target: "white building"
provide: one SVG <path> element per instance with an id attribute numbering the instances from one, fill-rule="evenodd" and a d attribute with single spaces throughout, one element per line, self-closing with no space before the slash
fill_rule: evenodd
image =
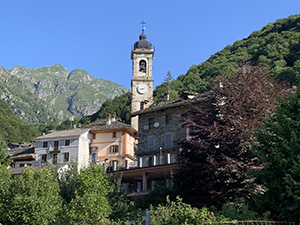
<path id="1" fill-rule="evenodd" d="M 33 166 L 39 167 L 48 164 L 56 164 L 60 166 L 64 165 L 72 161 L 77 162 L 78 170 L 85 167 L 89 167 L 89 150 L 90 140 L 89 129 L 76 129 L 70 130 L 58 131 L 41 136 L 35 139 L 35 146 L 36 160 Z"/>

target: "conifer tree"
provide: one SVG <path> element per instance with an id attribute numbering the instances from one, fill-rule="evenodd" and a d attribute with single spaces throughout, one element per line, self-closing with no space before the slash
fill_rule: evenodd
<path id="1" fill-rule="evenodd" d="M 265 128 L 260 130 L 256 134 L 256 141 L 252 149 L 254 153 L 259 159 L 260 164 L 263 168 L 255 173 L 256 181 L 265 188 L 264 192 L 256 196 L 259 204 L 256 207 L 262 211 L 270 211 L 273 219 L 300 222 L 300 217 L 299 213 L 300 209 L 300 126 L 300 93 L 298 90 L 297 95 L 290 95 L 287 100 L 280 100 L 275 113 L 265 123 Z"/>

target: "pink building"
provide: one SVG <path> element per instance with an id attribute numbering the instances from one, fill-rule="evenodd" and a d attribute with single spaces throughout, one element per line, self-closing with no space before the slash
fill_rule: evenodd
<path id="1" fill-rule="evenodd" d="M 90 127 L 91 141 L 90 150 L 91 154 L 91 158 L 90 160 L 92 164 L 102 164 L 110 170 L 114 171 L 121 168 L 127 168 L 130 162 L 135 160 L 134 152 L 135 150 L 137 131 L 129 125 L 116 120 L 115 118 L 110 119 L 110 117 L 107 119 L 101 119 L 94 122 L 88 125 L 89 129 Z"/>

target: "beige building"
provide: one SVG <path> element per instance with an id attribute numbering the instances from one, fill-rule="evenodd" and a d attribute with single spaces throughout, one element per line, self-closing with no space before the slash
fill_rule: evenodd
<path id="1" fill-rule="evenodd" d="M 101 119 L 94 122 L 88 125 L 92 139 L 90 148 L 91 154 L 91 160 L 90 158 L 92 164 L 101 164 L 105 166 L 109 169 L 114 171 L 121 167 L 126 168 L 130 167 L 132 161 L 135 160 L 134 154 L 136 142 L 137 131 L 129 125 L 116 120 L 115 118 L 110 119 L 110 117 L 107 119 Z"/>

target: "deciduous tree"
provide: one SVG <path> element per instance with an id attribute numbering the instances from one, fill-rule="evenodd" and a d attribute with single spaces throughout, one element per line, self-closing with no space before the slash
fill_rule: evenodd
<path id="1" fill-rule="evenodd" d="M 9 196 L 9 201 L 6 206 L 5 218 L 6 224 L 32 224 L 36 225 L 41 224 L 59 224 L 59 217 L 62 207 L 62 202 L 59 193 L 59 188 L 55 173 L 51 170 L 47 168 L 38 170 L 36 169 L 26 168 L 21 175 L 18 176 L 11 182 Z"/>
<path id="2" fill-rule="evenodd" d="M 111 209 L 107 197 L 108 193 L 112 191 L 112 187 L 110 185 L 108 180 L 105 176 L 104 169 L 102 166 L 98 165 L 96 166 L 92 166 L 88 168 L 81 170 L 79 176 L 79 185 L 75 192 L 75 198 L 71 200 L 70 204 L 70 208 L 69 215 L 71 224 L 89 224 L 91 225 L 104 224 L 108 217 L 111 212 Z"/>
<path id="3" fill-rule="evenodd" d="M 228 201 L 235 201 L 240 198 L 249 196 L 249 189 L 253 189 L 251 180 L 247 176 L 247 170 L 253 166 L 255 158 L 249 150 L 252 135 L 254 128 L 260 128 L 263 126 L 261 119 L 267 116 L 275 106 L 275 99 L 276 95 L 284 95 L 285 90 L 284 86 L 278 84 L 269 76 L 264 68 L 245 63 L 239 71 L 229 76 L 223 76 L 220 81 L 219 86 L 216 90 L 207 95 L 207 98 L 203 108 L 198 108 L 194 107 L 189 114 L 190 120 L 186 120 L 186 125 L 193 131 L 189 134 L 192 138 L 182 141 L 181 146 L 182 150 L 179 155 L 179 160 L 181 164 L 181 168 L 177 176 L 176 182 L 181 194 L 187 202 L 194 204 L 211 204 L 218 206 Z"/>

